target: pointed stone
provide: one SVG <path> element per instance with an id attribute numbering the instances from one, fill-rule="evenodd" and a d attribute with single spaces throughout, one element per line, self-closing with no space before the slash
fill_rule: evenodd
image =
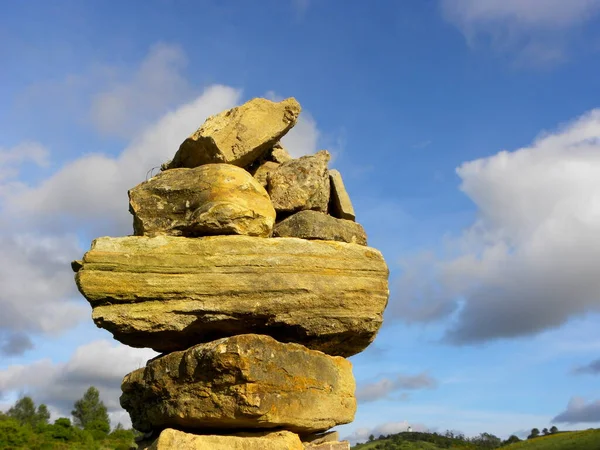
<path id="1" fill-rule="evenodd" d="M 281 164 L 292 160 L 293 158 L 291 156 L 280 143 L 276 143 L 273 147 L 269 155 L 270 160 Z"/>
<path id="2" fill-rule="evenodd" d="M 340 172 L 336 170 L 329 170 L 330 181 L 331 185 L 330 210 L 330 214 L 336 218 L 354 221 L 355 219 L 355 212 L 349 196 L 345 188 Z"/>
<path id="3" fill-rule="evenodd" d="M 301 110 L 299 103 L 293 98 L 289 98 L 278 103 L 262 98 L 255 98 L 240 106 L 213 116 L 209 117 L 201 127 L 183 142 L 172 160 L 167 167 L 169 169 L 181 167 L 191 168 L 210 163 L 227 163 L 241 167 L 245 167 L 261 157 L 289 131 L 296 123 Z"/>

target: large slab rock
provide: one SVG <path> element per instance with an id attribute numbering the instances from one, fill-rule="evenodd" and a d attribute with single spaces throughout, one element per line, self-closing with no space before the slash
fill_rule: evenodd
<path id="1" fill-rule="evenodd" d="M 184 432 L 169 428 L 161 432 L 158 438 L 147 445 L 140 445 L 137 450 L 258 450 L 304 450 L 304 447 L 296 434 L 288 431 L 283 431 L 256 433 L 252 434 L 248 433 L 246 436 L 224 435 L 200 435 Z"/>
<path id="2" fill-rule="evenodd" d="M 355 222 L 341 219 L 337 219 L 324 213 L 308 210 L 295 213 L 274 226 L 273 235 L 277 237 L 296 237 L 306 239 L 329 240 L 352 243 L 363 245 L 367 245 L 367 236 L 362 226 Z"/>
<path id="3" fill-rule="evenodd" d="M 189 430 L 242 429 L 284 429 L 299 433 L 312 433 L 352 421 L 356 410 L 355 387 L 351 363 L 344 358 L 329 356 L 297 344 L 285 344 L 265 335 L 248 334 L 226 338 L 192 347 L 185 351 L 174 352 L 151 361 L 146 366 L 127 375 L 122 382 L 121 406 L 129 412 L 134 428 L 141 431 L 173 427 Z"/>
<path id="4" fill-rule="evenodd" d="M 295 125 L 301 110 L 299 103 L 293 98 L 289 98 L 278 103 L 262 98 L 255 98 L 240 106 L 213 116 L 209 117 L 201 127 L 183 142 L 172 160 L 165 168 L 169 169 L 183 167 L 191 168 L 210 163 L 227 163 L 242 167 L 247 166 L 260 157 L 275 144 Z"/>
<path id="5" fill-rule="evenodd" d="M 369 247 L 332 241 L 314 241 L 292 238 L 257 238 L 242 236 L 218 236 L 199 238 L 161 236 L 153 237 L 97 238 L 84 257 L 76 276 L 78 288 L 93 307 L 93 318 L 97 326 L 107 329 L 122 343 L 135 347 L 150 347 L 160 352 L 186 349 L 195 344 L 233 335 L 253 332 L 270 335 L 283 342 L 296 342 L 333 355 L 349 356 L 364 350 L 374 338 L 382 323 L 382 315 L 388 299 L 388 270 L 380 252 Z"/>
<path id="6" fill-rule="evenodd" d="M 330 197 L 330 214 L 337 218 L 355 221 L 355 212 L 349 196 L 345 188 L 340 172 L 336 170 L 330 170 L 329 172 L 331 188 Z"/>
<path id="7" fill-rule="evenodd" d="M 306 156 L 283 163 L 275 170 L 270 173 L 268 179 L 268 191 L 274 206 L 277 212 L 290 213 L 302 210 L 315 210 L 327 212 L 330 192 L 330 181 L 327 166 L 331 156 L 325 149 L 313 155 Z"/>
<path id="8" fill-rule="evenodd" d="M 147 181 L 140 184 L 129 191 L 129 208 L 134 217 L 134 234 L 152 236 L 163 234 L 177 236 L 195 236 L 235 234 L 266 237 L 270 235 L 275 221 L 275 211 L 266 190 L 245 170 L 229 164 L 211 164 L 191 169 L 176 169 L 163 172 Z"/>

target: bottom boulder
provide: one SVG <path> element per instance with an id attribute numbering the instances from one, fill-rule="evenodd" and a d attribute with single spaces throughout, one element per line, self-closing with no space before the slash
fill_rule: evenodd
<path id="1" fill-rule="evenodd" d="M 191 434 L 171 429 L 165 429 L 160 434 L 158 438 L 153 442 L 147 444 L 141 443 L 137 450 L 171 450 L 175 449 L 180 450 L 305 450 L 297 434 L 286 431 L 270 432 L 252 434 L 241 436 L 203 435 Z"/>
<path id="2" fill-rule="evenodd" d="M 266 335 L 246 334 L 218 340 L 166 355 L 150 361 L 145 368 L 138 369 L 125 377 L 122 386 L 121 406 L 130 413 L 134 429 L 144 432 L 168 428 L 205 431 L 212 430 L 273 429 L 277 428 L 305 434 L 326 430 L 334 426 L 351 422 L 356 411 L 355 386 L 351 362 L 341 357 L 335 357 L 292 343 L 281 343 Z"/>

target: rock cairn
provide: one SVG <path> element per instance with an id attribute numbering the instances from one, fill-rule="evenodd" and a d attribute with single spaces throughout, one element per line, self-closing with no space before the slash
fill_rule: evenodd
<path id="1" fill-rule="evenodd" d="M 127 346 L 151 348 L 163 354 L 123 378 L 121 404 L 129 413 L 134 427 L 149 438 L 139 446 L 148 449 L 342 450 L 350 445 L 328 429 L 352 421 L 356 410 L 355 387 L 351 364 L 345 357 L 361 352 L 372 342 L 381 325 L 388 298 L 388 269 L 380 252 L 367 246 L 366 233 L 357 222 L 340 173 L 327 168 L 330 156 L 326 150 L 294 160 L 278 142 L 296 124 L 301 108 L 293 97 L 278 103 L 259 98 L 211 117 L 181 144 L 172 161 L 162 165 L 162 172 L 128 191 L 134 236 L 96 239 L 81 261 L 72 262 L 78 288 L 93 308 L 93 321 Z"/>

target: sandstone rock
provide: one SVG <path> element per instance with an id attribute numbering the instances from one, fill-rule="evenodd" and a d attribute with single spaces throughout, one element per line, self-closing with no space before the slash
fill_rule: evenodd
<path id="1" fill-rule="evenodd" d="M 350 450 L 350 445 L 349 441 L 338 441 L 336 442 L 327 442 L 316 444 L 304 444 L 304 449 L 307 450 Z"/>
<path id="2" fill-rule="evenodd" d="M 185 349 L 195 344 L 237 334 L 254 333 L 268 334 L 283 342 L 297 342 L 333 355 L 349 356 L 360 352 L 371 343 L 382 323 L 382 315 L 388 299 L 388 270 L 380 252 L 369 247 L 332 241 L 313 241 L 291 238 L 262 239 L 243 236 L 215 236 L 196 239 L 165 236 L 152 237 L 97 238 L 83 258 L 83 266 L 76 274 L 77 287 L 93 307 L 93 318 L 97 326 L 107 329 L 122 343 L 136 347 L 150 347 L 160 352 L 166 352 Z"/>
<path id="3" fill-rule="evenodd" d="M 324 213 L 308 210 L 295 213 L 274 226 L 273 235 L 277 237 L 296 237 L 304 239 L 328 240 L 367 245 L 367 240 L 366 233 L 361 225 L 352 221 L 334 218 Z"/>
<path id="4" fill-rule="evenodd" d="M 268 181 L 268 177 L 271 172 L 277 169 L 280 165 L 279 163 L 271 161 L 265 161 L 256 168 L 256 169 L 251 172 L 254 178 L 266 189 Z"/>
<path id="5" fill-rule="evenodd" d="M 138 450 L 253 450 L 303 450 L 304 448 L 296 434 L 286 431 L 269 432 L 249 434 L 247 436 L 223 435 L 198 435 L 167 428 L 161 432 L 159 436 L 155 441 L 148 445 L 143 445 L 139 446 Z"/>
<path id="6" fill-rule="evenodd" d="M 255 160 L 259 158 L 276 143 L 294 126 L 302 108 L 294 98 L 289 98 L 278 103 L 261 98 L 256 98 L 240 106 L 210 117 L 206 121 L 200 128 L 183 142 L 172 160 L 168 165 L 168 169 L 183 167 L 191 168 L 210 163 L 227 163 L 242 167 L 247 166 Z"/>
<path id="7" fill-rule="evenodd" d="M 132 372 L 124 378 L 122 386 L 121 406 L 129 412 L 134 428 L 141 431 L 173 427 L 189 430 L 244 429 L 267 429 L 278 428 L 300 433 L 315 432 L 352 421 L 356 410 L 355 387 L 351 363 L 344 358 L 329 356 L 317 351 L 310 350 L 299 344 L 285 344 L 265 335 L 248 334 L 226 338 L 192 347 L 185 351 L 174 352 L 149 362 L 146 367 Z"/>
<path id="8" fill-rule="evenodd" d="M 281 164 L 292 160 L 293 159 L 285 149 L 280 143 L 276 143 L 273 147 L 269 154 L 269 158 L 273 161 Z"/>
<path id="9" fill-rule="evenodd" d="M 354 210 L 349 196 L 345 188 L 340 172 L 336 170 L 330 170 L 329 172 L 331 185 L 330 200 L 330 214 L 337 218 L 355 221 L 355 216 Z"/>
<path id="10" fill-rule="evenodd" d="M 301 436 L 302 443 L 306 445 L 310 444 L 315 445 L 328 442 L 335 442 L 339 441 L 339 432 L 335 431 L 330 431 L 323 433 L 318 433 L 307 435 Z"/>
<path id="11" fill-rule="evenodd" d="M 162 172 L 149 180 L 140 184 L 129 191 L 130 211 L 134 216 L 134 234 L 152 236 L 160 234 L 179 236 L 198 236 L 218 234 L 236 234 L 266 237 L 270 235 L 275 221 L 275 211 L 266 190 L 245 170 L 229 164 L 210 164 L 191 169 L 175 169 Z"/>
<path id="12" fill-rule="evenodd" d="M 327 212 L 330 192 L 330 182 L 327 167 L 330 157 L 329 151 L 323 150 L 314 155 L 306 156 L 281 164 L 277 169 L 270 173 L 268 180 L 268 191 L 274 206 L 277 212 L 291 213 L 297 211 L 310 209 Z"/>

